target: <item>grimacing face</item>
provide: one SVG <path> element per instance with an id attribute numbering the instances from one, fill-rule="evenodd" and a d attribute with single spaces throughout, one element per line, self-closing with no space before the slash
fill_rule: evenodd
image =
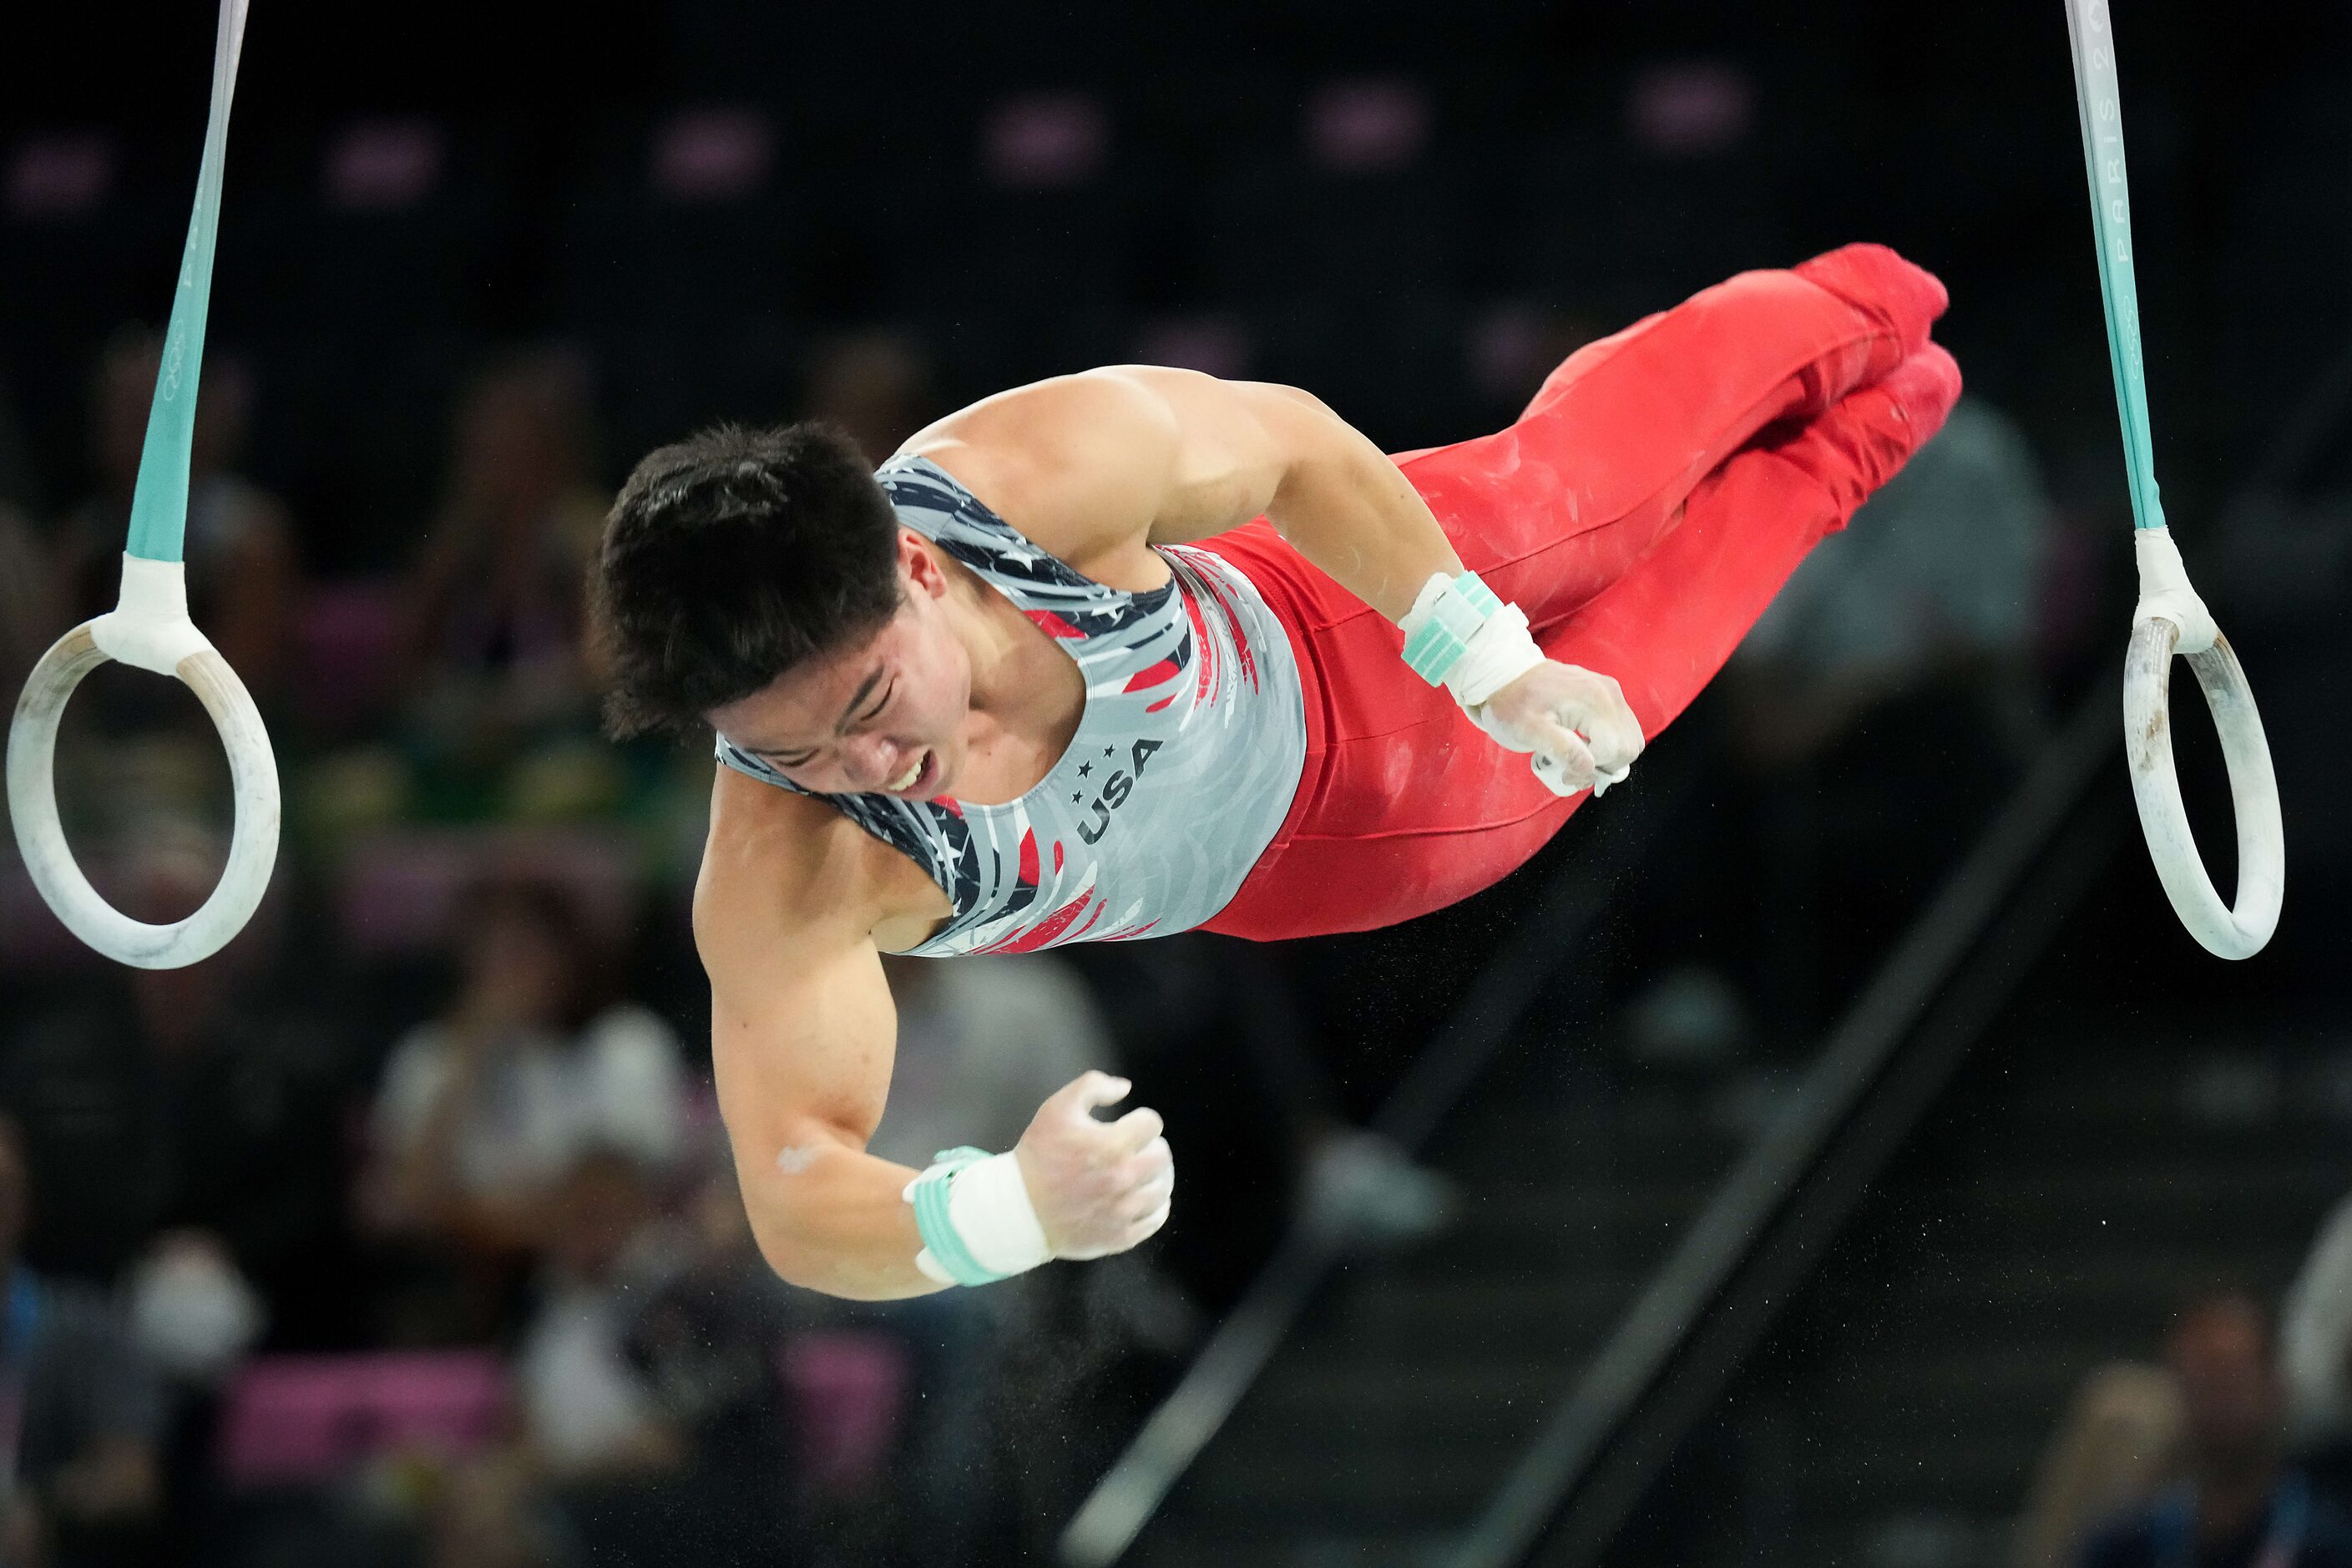
<path id="1" fill-rule="evenodd" d="M 712 710 L 706 718 L 733 744 L 770 763 L 802 789 L 826 794 L 879 793 L 913 800 L 950 795 L 965 761 L 971 674 L 969 656 L 950 618 L 948 576 L 919 535 L 902 528 L 899 538 L 900 609 L 866 643 L 791 670 L 759 692 Z"/>

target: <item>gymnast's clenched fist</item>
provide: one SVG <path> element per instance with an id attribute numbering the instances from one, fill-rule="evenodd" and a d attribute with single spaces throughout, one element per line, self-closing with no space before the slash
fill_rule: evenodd
<path id="1" fill-rule="evenodd" d="M 1551 757 L 1559 766 L 1559 776 L 1570 791 L 1621 778 L 1644 747 L 1642 730 L 1615 678 L 1580 667 L 1545 660 L 1506 685 L 1473 712 L 1471 717 L 1507 748 Z"/>
<path id="2" fill-rule="evenodd" d="M 1133 1087 L 1128 1080 L 1089 1070 L 1045 1101 L 1013 1150 L 1026 1189 L 1054 1258 L 1084 1260 L 1125 1251 L 1155 1234 L 1169 1217 L 1173 1183 L 1173 1158 L 1158 1112 L 1139 1107 L 1109 1122 L 1096 1119 L 1094 1110 L 1118 1103 Z"/>

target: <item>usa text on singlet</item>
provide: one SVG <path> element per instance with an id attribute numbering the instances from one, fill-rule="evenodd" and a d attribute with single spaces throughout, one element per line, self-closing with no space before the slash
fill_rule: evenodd
<path id="1" fill-rule="evenodd" d="M 876 793 L 819 796 L 926 868 L 947 894 L 954 914 L 913 952 L 928 956 L 1025 952 L 1080 940 L 1117 940 L 1177 932 L 1205 922 L 1229 902 L 1281 825 L 1301 779 L 1306 742 L 1302 693 L 1289 637 L 1249 582 L 1218 556 L 1179 546 L 1155 547 L 1172 570 L 1169 585 L 1135 595 L 1096 583 L 1033 544 L 932 462 L 908 457 L 887 463 L 877 475 L 900 519 L 1008 598 L 1076 660 L 1086 680 L 1085 708 L 1073 741 L 1039 784 L 1011 804 L 907 800 Z M 720 738 L 721 763 L 772 784 L 796 790 L 776 769 Z"/>

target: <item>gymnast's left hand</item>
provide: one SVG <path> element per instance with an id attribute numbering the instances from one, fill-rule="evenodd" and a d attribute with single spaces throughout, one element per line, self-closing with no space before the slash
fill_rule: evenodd
<path id="1" fill-rule="evenodd" d="M 1580 667 L 1546 660 L 1504 686 L 1469 713 L 1473 720 L 1507 749 L 1550 757 L 1568 793 L 1593 785 L 1596 781 L 1620 779 L 1645 746 L 1642 730 L 1615 678 Z"/>

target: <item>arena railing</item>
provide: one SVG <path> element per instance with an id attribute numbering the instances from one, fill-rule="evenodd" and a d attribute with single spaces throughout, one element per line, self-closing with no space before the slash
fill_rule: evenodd
<path id="1" fill-rule="evenodd" d="M 2130 816 L 2113 760 L 2118 684 L 2098 682 L 1823 1048 L 1782 1120 L 1732 1173 L 1446 1559 L 1447 1568 L 1578 1568 L 1599 1562 L 1660 1467 L 1717 1398 L 1856 1205 L 2116 850 L 2129 840 Z M 2328 362 L 2220 512 L 2225 520 L 2292 488 L 2326 455 L 2352 412 L 2352 342 Z"/>
<path id="2" fill-rule="evenodd" d="M 1558 978 L 1563 957 L 1600 919 L 1622 878 L 1658 842 L 1698 788 L 1697 760 L 1671 736 L 1643 759 L 1645 787 L 1629 789 L 1600 807 L 1574 853 L 1550 872 L 1508 940 L 1474 981 L 1377 1112 L 1371 1130 L 1409 1153 L 1421 1148 Z M 1344 1234 L 1303 1210 L 1235 1307 L 1219 1323 L 1176 1387 L 1157 1408 L 1064 1529 L 1059 1557 L 1069 1568 L 1105 1568 L 1122 1558 L 1199 1454 L 1216 1435 L 1279 1348 L 1343 1252 Z"/>
<path id="3" fill-rule="evenodd" d="M 2127 795 L 2096 788 L 2115 749 L 2119 691 L 2112 680 L 2095 685 L 1823 1047 L 1783 1117 L 1733 1171 L 1451 1553 L 1449 1568 L 1595 1563 L 1676 1443 L 1704 1414 L 2007 997 L 2128 833 Z M 1066 1529 L 1059 1553 L 1068 1568 L 1106 1568 L 1121 1557 L 1264 1369 L 1339 1255 L 1339 1237 L 1301 1222 Z M 1554 872 L 1516 938 L 1480 976 L 1384 1107 L 1376 1128 L 1409 1150 L 1419 1147 L 1474 1080 L 1555 974 L 1560 952 L 1601 913 L 1614 881 L 1664 830 L 1696 782 L 1684 773 Z M 2352 342 L 2346 343 L 2305 393 L 2221 514 L 2293 487 L 2352 415 Z"/>
<path id="4" fill-rule="evenodd" d="M 1727 1178 L 1450 1554 L 1447 1568 L 1563 1568 L 1597 1563 L 1675 1447 L 1709 1409 L 1974 1043 L 1982 1036 L 2060 926 L 2127 838 L 2132 812 L 2115 760 L 2119 689 L 2109 679 L 2084 700 L 1823 1046 L 1787 1108 Z"/>

